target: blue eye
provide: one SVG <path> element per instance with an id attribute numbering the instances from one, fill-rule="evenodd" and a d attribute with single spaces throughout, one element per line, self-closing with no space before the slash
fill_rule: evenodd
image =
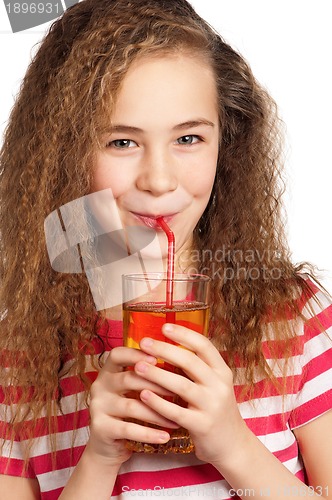
<path id="1" fill-rule="evenodd" d="M 195 143 L 199 142 L 200 139 L 199 136 L 195 135 L 187 135 L 183 136 L 178 139 L 177 140 L 178 144 L 183 145 L 191 145 Z"/>
<path id="2" fill-rule="evenodd" d="M 136 146 L 137 145 L 134 141 L 127 139 L 119 139 L 111 141 L 107 145 L 107 147 L 112 147 L 120 149 L 125 149 Z"/>

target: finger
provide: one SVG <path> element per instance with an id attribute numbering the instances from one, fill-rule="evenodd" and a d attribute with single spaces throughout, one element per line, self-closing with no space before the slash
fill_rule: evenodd
<path id="1" fill-rule="evenodd" d="M 116 403 L 118 404 L 112 407 L 112 417 L 123 419 L 133 419 L 142 425 L 146 423 L 159 426 L 165 428 L 173 429 L 178 428 L 178 424 L 172 421 L 155 411 L 151 408 L 143 403 L 140 399 L 122 398 Z"/>
<path id="2" fill-rule="evenodd" d="M 104 366 L 101 370 L 113 373 L 115 373 L 123 370 L 125 367 L 132 366 L 137 362 L 141 360 L 154 364 L 157 362 L 156 358 L 138 349 L 131 348 L 125 347 L 116 347 L 111 350 L 107 358 Z"/>
<path id="3" fill-rule="evenodd" d="M 163 414 L 168 420 L 175 422 L 182 427 L 186 427 L 186 423 L 190 417 L 189 413 L 192 411 L 187 408 L 183 408 L 183 407 L 168 401 L 147 390 L 143 390 L 140 396 L 145 405 L 149 407 L 159 414 Z"/>
<path id="4" fill-rule="evenodd" d="M 158 385 L 161 385 L 174 394 L 179 396 L 189 404 L 197 407 L 200 402 L 200 385 L 184 376 L 170 372 L 158 367 L 153 366 L 143 362 L 140 362 L 135 365 L 135 370 L 149 381 L 152 381 Z M 151 392 L 147 387 L 140 393 L 144 393 L 147 391 Z"/>
<path id="5" fill-rule="evenodd" d="M 212 368 L 216 369 L 220 368 L 220 365 L 225 363 L 220 354 L 220 353 L 208 338 L 201 334 L 180 325 L 176 325 L 167 323 L 161 328 L 166 337 L 194 352 L 206 363 Z"/>
<path id="6" fill-rule="evenodd" d="M 147 338 L 143 338 L 141 342 L 142 348 L 157 357 L 162 359 L 166 362 L 171 364 L 183 370 L 189 378 L 198 383 L 202 383 L 209 378 L 211 378 L 211 368 L 193 352 L 186 349 L 181 349 L 179 346 Z M 141 363 L 146 363 L 142 361 Z"/>
<path id="7" fill-rule="evenodd" d="M 103 380 L 111 392 L 123 395 L 129 392 L 139 392 L 144 389 L 148 389 L 162 396 L 174 396 L 174 394 L 168 390 L 163 387 L 140 376 L 136 372 L 129 370 L 131 371 L 122 372 L 118 374 L 111 373 L 105 374 L 104 379 Z"/>
<path id="8" fill-rule="evenodd" d="M 153 427 L 143 426 L 137 423 L 133 422 L 120 421 L 118 425 L 119 429 L 118 434 L 126 437 L 124 438 L 132 441 L 136 441 L 144 443 L 157 443 L 165 443 L 170 440 L 170 435 L 167 431 L 160 429 L 154 429 Z"/>
<path id="9" fill-rule="evenodd" d="M 220 354 L 220 353 L 208 338 L 201 334 L 180 325 L 167 323 L 162 327 L 162 331 L 165 337 L 197 354 L 200 359 L 201 359 L 213 369 L 219 369 L 223 366 L 227 366 Z M 147 353 L 151 354 L 151 351 L 145 348 L 142 343 L 141 348 Z"/>

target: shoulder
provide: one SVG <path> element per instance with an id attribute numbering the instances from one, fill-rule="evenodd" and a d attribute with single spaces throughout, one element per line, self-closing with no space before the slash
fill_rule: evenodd
<path id="1" fill-rule="evenodd" d="M 332 341 L 332 298 L 328 291 L 324 289 L 320 283 L 314 281 L 311 277 L 304 275 L 303 278 L 303 287 L 301 295 L 297 300 L 298 306 L 303 324 L 303 334 L 305 342 L 309 342 L 316 338 L 328 338 Z M 324 337 L 320 335 L 324 333 Z"/>
<path id="2" fill-rule="evenodd" d="M 332 301 L 329 293 L 309 277 L 299 302 L 301 313 L 300 323 L 301 325 L 298 334 L 302 341 L 301 354 L 297 357 L 298 375 L 296 382 L 297 387 L 295 403 L 291 418 L 291 427 L 295 428 L 308 423 L 332 408 Z"/>

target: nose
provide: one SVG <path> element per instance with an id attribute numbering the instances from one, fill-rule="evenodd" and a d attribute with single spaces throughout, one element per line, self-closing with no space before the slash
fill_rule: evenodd
<path id="1" fill-rule="evenodd" d="M 142 159 L 142 163 L 136 183 L 138 189 L 142 191 L 147 191 L 156 196 L 160 196 L 168 192 L 176 190 L 178 185 L 178 181 L 176 173 L 177 169 L 174 161 L 168 153 L 157 148 L 152 151 L 149 151 Z"/>

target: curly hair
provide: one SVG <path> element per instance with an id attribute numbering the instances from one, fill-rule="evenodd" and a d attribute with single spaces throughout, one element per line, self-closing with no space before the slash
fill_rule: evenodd
<path id="1" fill-rule="evenodd" d="M 83 378 L 88 394 L 90 382 L 84 376 L 87 352 L 93 352 L 92 341 L 96 334 L 96 313 L 86 277 L 82 275 L 59 274 L 53 271 L 48 260 L 43 229 L 44 220 L 49 213 L 66 203 L 89 193 L 95 154 L 102 133 L 110 119 L 120 86 L 132 62 L 139 57 L 180 53 L 203 56 L 214 71 L 219 96 L 220 148 L 216 177 L 211 198 L 194 234 L 195 249 L 198 253 L 197 270 L 212 276 L 212 306 L 213 342 L 224 352 L 230 366 L 236 374 L 235 358 L 245 360 L 247 386 L 252 387 L 257 368 L 267 377 L 273 377 L 261 348 L 268 314 L 282 325 L 291 313 L 301 314 L 296 298 L 306 291 L 306 283 L 299 273 L 300 268 L 292 264 L 285 236 L 283 211 L 280 200 L 283 191 L 279 123 L 275 103 L 255 79 L 246 61 L 205 22 L 185 0 L 84 0 L 71 7 L 51 27 L 28 69 L 10 117 L 1 154 L 0 221 L 1 328 L 0 333 L 0 348 L 8 368 L 2 375 L 2 386 L 20 386 L 21 398 L 12 422 L 14 426 L 28 416 L 35 422 L 45 408 L 51 429 L 54 409 L 61 399 L 59 380 L 65 354 L 73 359 L 72 371 Z M 282 341 L 295 335 L 282 326 L 273 333 Z M 77 322 L 77 311 L 82 311 L 82 321 Z M 290 356 L 286 343 L 283 355 Z M 27 408 L 24 403 L 29 394 L 30 403 Z"/>

